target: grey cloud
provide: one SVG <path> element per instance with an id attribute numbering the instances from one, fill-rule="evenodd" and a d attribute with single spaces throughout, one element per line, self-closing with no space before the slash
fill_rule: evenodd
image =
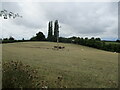
<path id="1" fill-rule="evenodd" d="M 18 13 L 20 10 L 20 8 L 19 8 L 17 3 L 15 2 L 1 2 L 2 6 L 2 9 L 4 9 L 8 11 L 9 12 L 13 12 Z"/>
<path id="2" fill-rule="evenodd" d="M 118 9 L 117 4 L 117 2 L 97 3 L 99 2 L 87 2 L 83 3 L 83 2 L 78 3 L 60 2 L 61 3 L 54 2 L 40 3 L 36 2 L 38 3 L 33 3 L 32 2 L 30 10 L 27 6 L 28 5 L 26 2 L 26 5 L 20 6 L 19 3 L 4 3 L 3 7 L 9 10 L 11 10 L 17 12 L 17 11 L 21 13 L 23 16 L 23 18 L 21 19 L 16 19 L 10 24 L 16 24 L 18 27 L 19 29 L 19 26 L 23 26 L 31 30 L 31 28 L 34 29 L 41 29 L 44 31 L 47 36 L 47 30 L 46 25 L 47 27 L 47 22 L 52 20 L 53 21 L 57 19 L 59 20 L 61 26 L 62 26 L 60 35 L 64 37 L 73 36 L 71 35 L 88 36 L 100 36 L 103 38 L 112 36 L 113 31 L 114 32 L 114 36 L 112 37 L 116 37 L 117 35 L 117 19 L 118 14 L 117 9 Z M 110 34 L 112 35 L 107 35 L 107 33 Z M 32 32 L 34 31 L 29 31 Z M 45 28 L 43 29 L 41 28 Z M 26 11 L 27 10 L 29 11 Z"/>
<path id="3" fill-rule="evenodd" d="M 54 19 L 52 20 L 57 19 L 59 19 L 60 22 L 66 24 L 67 24 L 74 27 L 75 30 L 73 31 L 76 31 L 80 33 L 86 34 L 89 33 L 87 34 L 96 33 L 101 33 L 105 32 L 105 29 L 110 26 L 112 26 L 111 22 L 114 22 L 114 20 L 109 20 L 113 17 L 116 17 L 117 16 L 117 3 L 48 3 L 50 4 L 46 3 L 48 4 L 42 4 L 43 10 L 44 8 L 46 12 L 46 16 L 49 18 Z M 118 18 L 114 18 L 116 19 Z"/>

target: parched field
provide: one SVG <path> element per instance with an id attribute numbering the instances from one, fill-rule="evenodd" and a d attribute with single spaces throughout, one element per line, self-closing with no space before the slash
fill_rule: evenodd
<path id="1" fill-rule="evenodd" d="M 112 88 L 117 87 L 118 75 L 118 53 L 109 52 L 96 49 L 83 46 L 79 45 L 71 44 L 65 44 L 61 43 L 58 45 L 65 46 L 65 49 L 61 50 L 53 50 L 52 47 L 58 44 L 51 42 L 18 42 L 20 43 L 15 43 L 3 44 L 2 48 L 3 56 L 2 58 L 3 62 L 6 61 L 14 60 L 16 61 L 18 60 L 23 62 L 24 63 L 28 64 L 32 67 L 38 70 L 42 78 L 41 79 L 48 81 L 50 87 L 55 87 L 54 84 L 57 77 L 62 76 L 63 76 L 63 82 L 61 82 L 69 88 Z"/>

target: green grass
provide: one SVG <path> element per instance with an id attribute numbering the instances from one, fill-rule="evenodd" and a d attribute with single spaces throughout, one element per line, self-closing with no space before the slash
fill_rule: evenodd
<path id="1" fill-rule="evenodd" d="M 58 45 L 65 46 L 65 49 L 61 50 L 53 50 L 52 47 L 58 44 L 51 42 L 18 42 L 20 43 L 15 43 L 3 44 L 3 62 L 6 61 L 14 60 L 16 61 L 18 60 L 30 65 L 34 68 L 38 69 L 40 76 L 41 74 L 43 78 L 41 79 L 48 81 L 49 83 L 49 87 L 56 87 L 54 84 L 58 76 L 63 76 L 63 80 L 62 84 L 68 87 L 69 88 L 112 88 L 117 87 L 118 75 L 118 53 L 109 52 L 96 49 L 83 46 L 79 45 L 71 44 L 67 44 L 61 43 Z"/>
<path id="2" fill-rule="evenodd" d="M 108 41 L 105 41 L 106 44 L 120 44 L 119 42 L 115 42 L 111 41 L 112 42 Z"/>

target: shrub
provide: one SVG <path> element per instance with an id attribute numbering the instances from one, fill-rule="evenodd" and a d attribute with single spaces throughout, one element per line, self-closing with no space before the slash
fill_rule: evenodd
<path id="1" fill-rule="evenodd" d="M 9 61 L 11 62 L 3 63 L 3 77 L 2 82 L 3 86 L 1 87 L 6 88 L 40 88 L 40 86 L 38 78 L 39 78 L 37 72 L 37 70 L 34 70 L 28 65 L 23 64 L 21 61 Z"/>

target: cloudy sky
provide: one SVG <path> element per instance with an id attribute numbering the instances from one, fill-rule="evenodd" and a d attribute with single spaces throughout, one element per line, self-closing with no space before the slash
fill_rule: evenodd
<path id="1" fill-rule="evenodd" d="M 23 16 L 23 18 L 9 19 L 6 20 L 0 17 L 0 23 L 2 23 L 2 27 L 1 25 L 2 31 L 2 37 L 7 37 L 12 36 L 17 39 L 21 39 L 23 38 L 28 39 L 35 35 L 37 32 L 42 31 L 46 36 L 47 38 L 47 27 L 48 21 L 52 21 L 59 20 L 60 26 L 61 26 L 60 31 L 60 36 L 65 37 L 77 36 L 82 37 L 90 37 L 88 38 L 95 37 L 99 37 L 103 39 L 110 40 L 117 39 L 118 37 L 118 3 L 116 2 L 2 2 L 0 5 L 2 5 L 2 9 L 1 7 L 0 10 L 5 9 L 9 11 L 10 12 L 11 11 L 15 13 L 18 13 Z"/>

